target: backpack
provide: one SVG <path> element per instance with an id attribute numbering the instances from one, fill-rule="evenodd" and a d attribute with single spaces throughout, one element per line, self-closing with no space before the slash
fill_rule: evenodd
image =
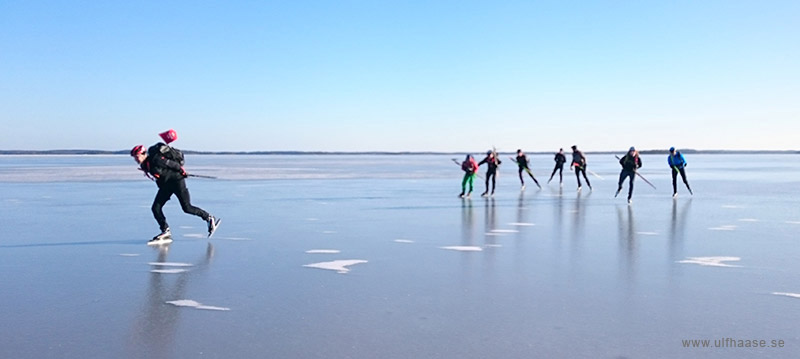
<path id="1" fill-rule="evenodd" d="M 157 149 L 158 153 L 167 159 L 178 162 L 182 167 L 185 163 L 183 152 L 178 149 L 167 145 L 163 143 L 159 142 L 149 150 Z"/>

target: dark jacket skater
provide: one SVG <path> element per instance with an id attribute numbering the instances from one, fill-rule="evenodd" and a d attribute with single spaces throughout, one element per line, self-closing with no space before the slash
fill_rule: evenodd
<path id="1" fill-rule="evenodd" d="M 582 187 L 580 178 L 581 172 L 586 182 L 590 189 L 593 189 L 588 178 L 586 175 L 586 165 L 587 167 L 586 159 L 582 152 L 578 150 L 576 145 L 574 145 L 571 147 L 573 151 L 572 156 L 572 162 L 570 168 L 571 170 L 574 166 L 578 185 L 578 190 L 581 190 L 581 186 Z"/>
<path id="2" fill-rule="evenodd" d="M 487 151 L 487 156 L 477 164 L 480 165 L 485 163 L 487 164 L 486 187 L 486 191 L 481 196 L 485 196 L 489 194 L 489 185 L 490 179 L 492 186 L 491 191 L 491 195 L 493 195 L 495 190 L 496 182 L 496 174 L 498 166 L 502 163 L 499 158 L 495 156 L 493 151 Z"/>
<path id="3" fill-rule="evenodd" d="M 528 164 L 528 160 L 526 156 L 521 149 L 517 149 L 517 156 L 515 160 L 518 165 L 518 174 L 521 184 L 522 189 L 525 190 L 525 185 L 523 177 L 523 171 L 527 172 L 527 173 L 537 186 L 541 188 L 538 182 L 535 178 L 530 169 Z"/>
<path id="4" fill-rule="evenodd" d="M 635 177 L 636 173 L 636 170 L 642 166 L 642 161 L 634 147 L 631 147 L 626 155 L 619 160 L 619 162 L 622 167 L 619 179 L 618 186 L 615 196 L 616 197 L 622 189 L 622 185 L 626 177 L 629 177 L 629 183 L 628 202 L 631 203 Z"/>
<path id="5" fill-rule="evenodd" d="M 171 239 L 170 229 L 162 210 L 163 205 L 170 199 L 173 194 L 177 197 L 184 212 L 200 217 L 207 222 L 209 235 L 211 236 L 221 221 L 202 209 L 191 205 L 190 195 L 185 183 L 186 172 L 183 168 L 183 158 L 168 158 L 172 153 L 171 148 L 162 143 L 158 143 L 145 150 L 142 145 L 135 146 L 131 151 L 131 155 L 140 166 L 140 170 L 144 171 L 146 175 L 156 181 L 158 190 L 151 208 L 153 214 L 160 227 L 161 233 L 153 238 L 150 242 Z"/>
<path id="6" fill-rule="evenodd" d="M 563 148 L 561 148 L 558 153 L 556 153 L 554 158 L 555 166 L 548 181 L 548 184 L 552 180 L 556 172 L 559 172 L 559 183 L 563 186 L 563 166 L 567 160 L 563 152 Z M 585 158 L 584 161 L 585 163 Z"/>

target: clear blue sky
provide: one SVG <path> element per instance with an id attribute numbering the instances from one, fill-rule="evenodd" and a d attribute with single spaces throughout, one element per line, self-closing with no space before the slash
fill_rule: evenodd
<path id="1" fill-rule="evenodd" d="M 551 151 L 577 143 L 583 150 L 650 149 L 675 147 L 703 149 L 800 149 L 800 1 L 335 1 L 4 1 L 0 6 L 0 149 L 124 149 L 158 140 L 157 133 L 173 127 L 180 134 L 176 147 L 198 150 L 447 151 L 482 151 L 494 145 L 503 150 Z"/>

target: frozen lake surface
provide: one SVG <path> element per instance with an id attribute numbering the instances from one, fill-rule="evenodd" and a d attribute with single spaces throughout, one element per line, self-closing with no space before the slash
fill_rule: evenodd
<path id="1" fill-rule="evenodd" d="M 484 184 L 477 178 L 472 199 L 458 199 L 462 173 L 448 155 L 360 156 L 187 156 L 188 172 L 220 177 L 216 180 L 188 178 L 193 203 L 224 219 L 218 233 L 206 240 L 204 221 L 182 213 L 175 198 L 164 207 L 175 241 L 166 247 L 148 247 L 144 243 L 159 231 L 149 209 L 157 187 L 142 176 L 128 156 L 0 156 L 0 214 L 4 225 L 0 241 L 0 314 L 0 358 L 665 358 L 800 357 L 800 196 L 800 157 L 793 155 L 687 155 L 687 173 L 694 197 L 679 184 L 679 198 L 673 199 L 666 156 L 644 155 L 642 172 L 659 190 L 637 180 L 632 206 L 614 195 L 619 166 L 612 155 L 588 155 L 589 168 L 605 179 L 590 177 L 594 190 L 577 192 L 574 174 L 565 168 L 563 188 L 547 182 L 552 166 L 552 155 L 532 155 L 532 170 L 544 188 L 539 191 L 528 177 L 526 190 L 521 193 L 516 167 L 505 154 L 494 198 L 480 198 Z M 736 347 L 738 342 L 766 340 L 766 347 Z M 686 347 L 688 340 L 708 340 L 708 348 Z"/>

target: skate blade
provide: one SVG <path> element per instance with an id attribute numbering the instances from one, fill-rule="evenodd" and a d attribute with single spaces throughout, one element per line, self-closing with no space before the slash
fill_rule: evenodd
<path id="1" fill-rule="evenodd" d="M 153 241 L 153 240 L 147 242 L 148 247 L 149 246 L 152 246 L 165 245 L 170 243 L 174 241 L 170 238 L 166 238 L 166 239 L 157 240 Z"/>

